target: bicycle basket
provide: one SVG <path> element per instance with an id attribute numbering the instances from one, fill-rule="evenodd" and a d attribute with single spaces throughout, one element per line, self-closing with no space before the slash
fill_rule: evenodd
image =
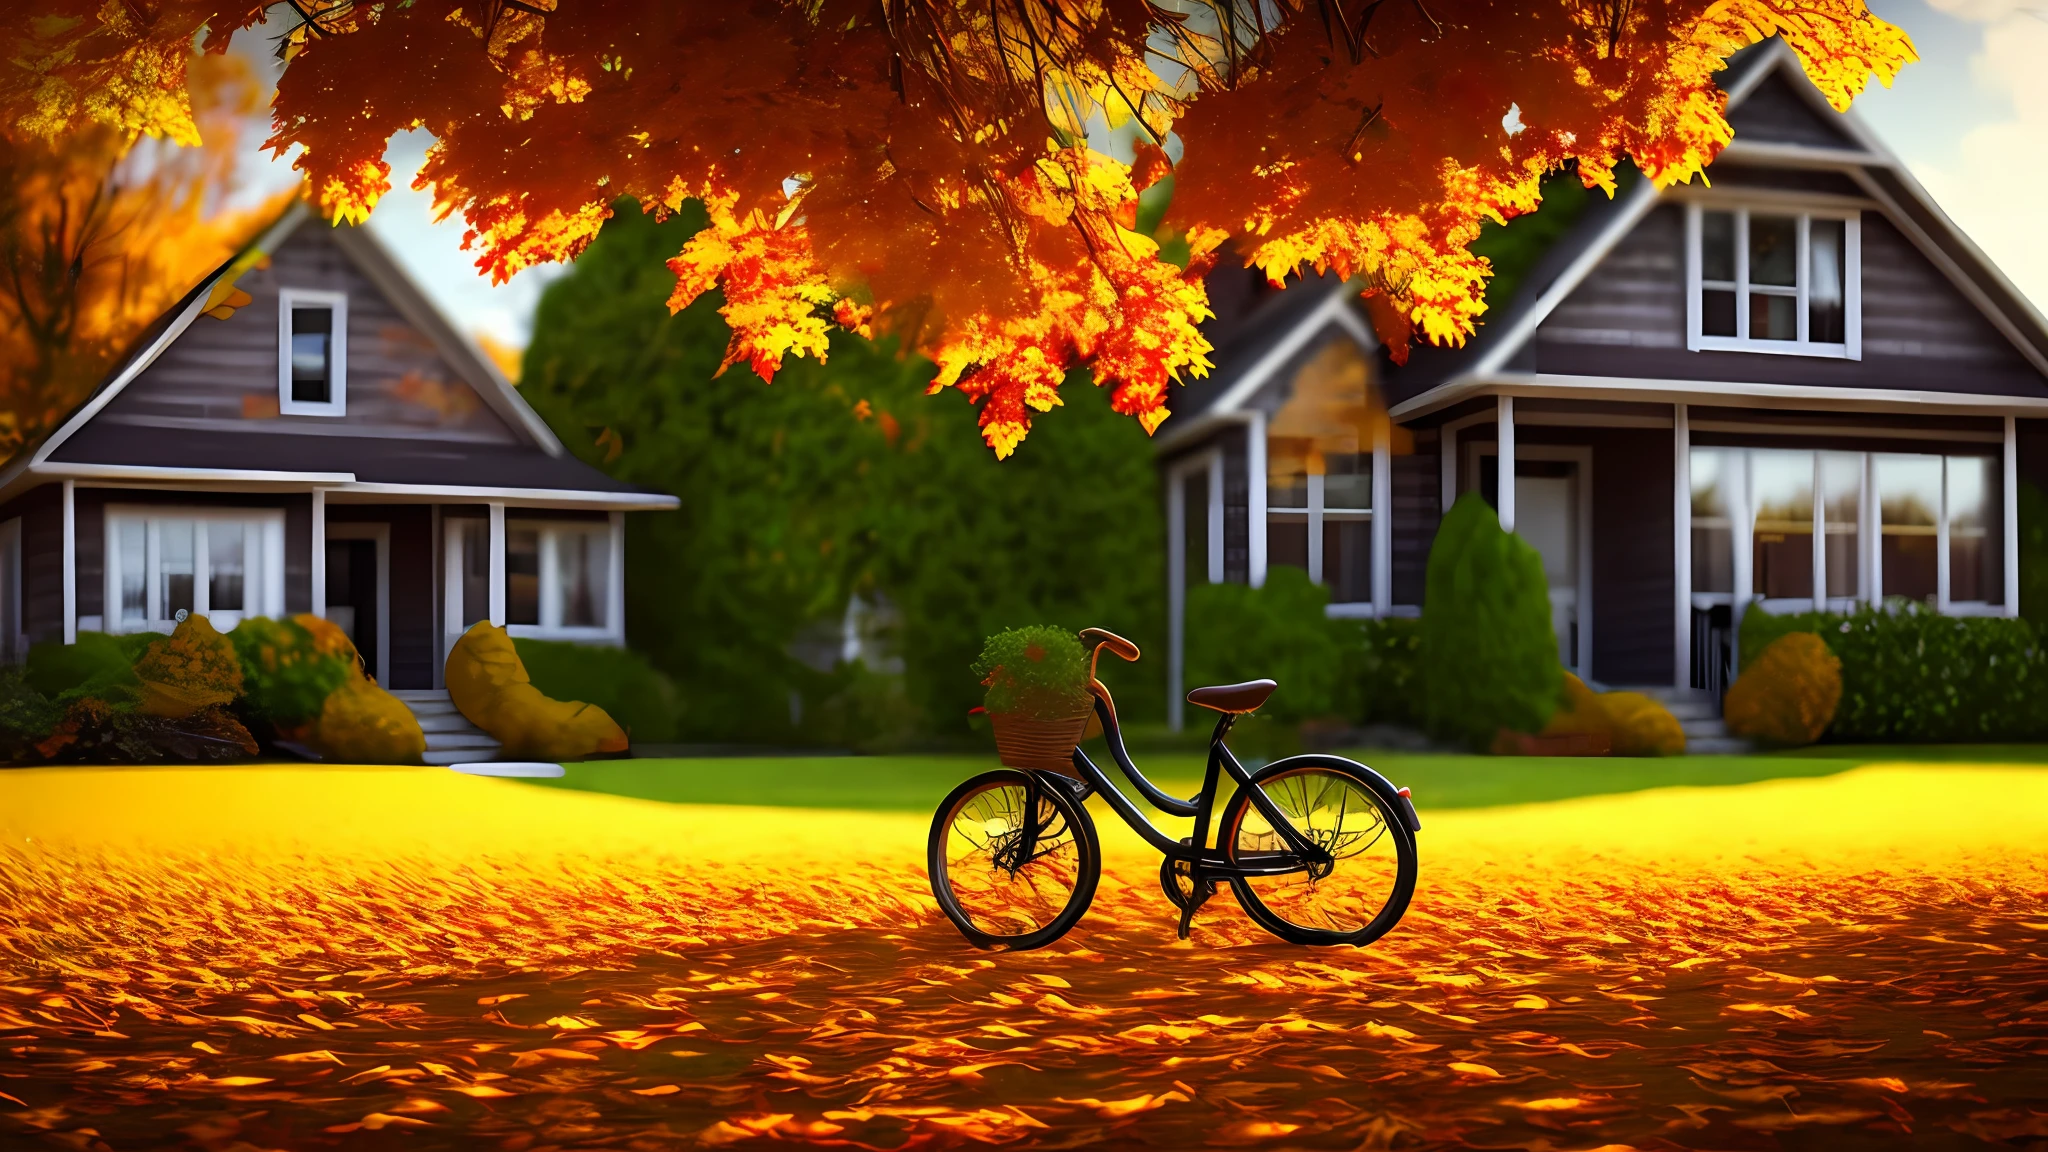
<path id="1" fill-rule="evenodd" d="M 1083 738 L 1093 711 L 1083 711 L 1071 717 L 1045 719 L 1015 714 L 990 714 L 1001 763 L 1012 768 L 1053 771 L 1072 777 L 1077 775 L 1072 760 L 1073 751 Z"/>

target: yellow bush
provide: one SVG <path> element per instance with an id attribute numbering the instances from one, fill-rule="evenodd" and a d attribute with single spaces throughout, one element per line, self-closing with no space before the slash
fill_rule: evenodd
<path id="1" fill-rule="evenodd" d="M 1832 722 L 1842 694 L 1840 662 L 1817 635 L 1802 632 L 1788 634 L 1773 641 L 1741 675 L 1730 689 L 1724 703 L 1724 718 L 1731 733 L 1769 745 L 1796 746 L 1814 743 Z"/>
<path id="2" fill-rule="evenodd" d="M 142 686 L 141 709 L 149 714 L 170 719 L 183 719 L 204 708 L 227 704 L 242 694 L 243 672 L 232 642 L 214 628 L 204 616 L 194 614 L 178 624 L 171 635 L 151 642 L 133 668 Z"/>
<path id="3" fill-rule="evenodd" d="M 1682 755 L 1686 748 L 1686 738 L 1682 725 L 1664 705 L 1652 698 L 1637 692 L 1610 692 L 1598 695 L 1598 702 L 1609 718 L 1612 754 L 1619 756 L 1661 756 Z"/>
<path id="4" fill-rule="evenodd" d="M 312 745 L 329 761 L 360 764 L 423 764 L 425 737 L 417 720 L 405 704 L 362 675 L 351 677 L 326 698 L 311 738 Z"/>
<path id="5" fill-rule="evenodd" d="M 481 621 L 469 629 L 450 652 L 445 668 L 445 680 L 452 700 L 465 717 L 503 744 L 503 754 L 509 758 L 555 761 L 579 760 L 595 754 L 625 751 L 628 745 L 626 734 L 601 707 L 581 702 L 553 700 L 534 688 L 506 630 Z"/>
<path id="6" fill-rule="evenodd" d="M 1573 674 L 1565 673 L 1565 700 L 1541 734 L 1545 737 L 1589 736 L 1606 738 L 1609 754 L 1621 756 L 1658 756 L 1683 754 L 1686 744 L 1682 725 L 1661 703 L 1638 692 L 1595 693 Z"/>

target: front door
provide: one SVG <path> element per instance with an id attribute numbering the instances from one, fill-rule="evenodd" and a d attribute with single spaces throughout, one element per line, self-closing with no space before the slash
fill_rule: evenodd
<path id="1" fill-rule="evenodd" d="M 387 688 L 390 682 L 390 619 L 389 526 L 382 523 L 330 523 L 327 527 L 325 578 L 326 602 L 324 615 L 347 634 L 362 658 L 366 672 Z"/>
<path id="2" fill-rule="evenodd" d="M 1517 460 L 1516 532 L 1541 554 L 1561 664 L 1570 669 L 1581 669 L 1580 557 L 1577 464 L 1565 461 Z"/>
<path id="3" fill-rule="evenodd" d="M 1584 484 L 1590 471 L 1590 450 L 1570 447 L 1531 445 L 1517 453 L 1515 533 L 1537 549 L 1542 559 L 1560 662 L 1568 669 L 1585 676 L 1590 644 L 1591 595 Z M 1497 505 L 1498 459 L 1491 444 L 1477 444 L 1466 462 L 1487 503 Z"/>

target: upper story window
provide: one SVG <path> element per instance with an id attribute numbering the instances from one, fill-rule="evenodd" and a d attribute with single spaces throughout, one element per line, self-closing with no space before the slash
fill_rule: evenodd
<path id="1" fill-rule="evenodd" d="M 287 288 L 280 291 L 279 342 L 279 411 L 286 415 L 325 416 L 338 417 L 346 414 L 346 359 L 347 297 L 344 293 Z"/>
<path id="2" fill-rule="evenodd" d="M 1725 209 L 1693 204 L 1688 215 L 1689 319 L 1688 347 L 1694 350 L 1735 350 L 1860 359 L 1860 227 L 1854 211 L 1800 211 L 1759 208 Z"/>

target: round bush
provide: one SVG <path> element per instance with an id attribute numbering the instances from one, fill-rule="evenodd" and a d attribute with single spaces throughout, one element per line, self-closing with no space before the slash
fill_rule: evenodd
<path id="1" fill-rule="evenodd" d="M 1790 633 L 1772 641 L 1742 673 L 1728 692 L 1724 702 L 1724 718 L 1731 733 L 1768 745 L 1785 747 L 1809 745 L 1819 739 L 1833 720 L 1842 696 L 1841 661 L 1812 633 Z"/>

